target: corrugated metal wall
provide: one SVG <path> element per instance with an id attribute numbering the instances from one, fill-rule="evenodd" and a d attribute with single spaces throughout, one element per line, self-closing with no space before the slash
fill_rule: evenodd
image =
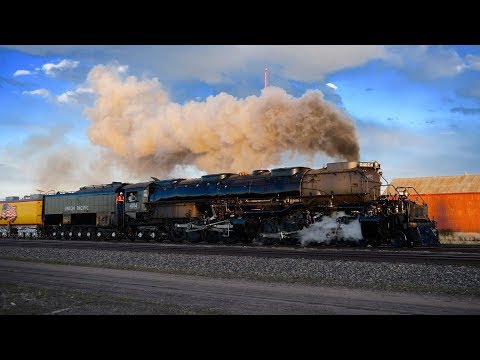
<path id="1" fill-rule="evenodd" d="M 454 193 L 450 194 L 420 194 L 428 205 L 429 215 L 430 219 L 434 218 L 437 222 L 438 230 L 451 230 L 457 232 L 480 232 L 480 193 Z M 410 196 L 414 199 L 416 197 Z"/>

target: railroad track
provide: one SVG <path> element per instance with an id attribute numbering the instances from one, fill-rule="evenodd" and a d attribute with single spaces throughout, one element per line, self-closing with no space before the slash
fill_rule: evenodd
<path id="1" fill-rule="evenodd" d="M 220 244 L 210 245 L 206 244 L 174 243 L 162 243 L 107 241 L 96 242 L 91 241 L 28 239 L 10 239 L 2 238 L 0 242 L 0 246 L 9 247 L 21 247 L 30 248 L 34 247 L 68 249 L 86 249 L 116 251 L 122 251 L 208 255 L 244 256 L 286 258 L 363 261 L 384 262 L 418 263 L 433 264 L 480 266 L 480 247 L 456 246 L 444 246 L 432 248 L 388 248 L 384 247 L 376 248 L 315 247 L 304 248 L 284 247 L 268 247 L 256 245 Z"/>

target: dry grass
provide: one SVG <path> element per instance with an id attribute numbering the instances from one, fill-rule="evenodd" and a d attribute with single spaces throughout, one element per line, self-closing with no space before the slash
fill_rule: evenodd
<path id="1" fill-rule="evenodd" d="M 469 245 L 480 245 L 480 233 L 471 233 L 455 232 L 448 230 L 441 230 L 439 236 L 441 244 L 448 244 Z"/>

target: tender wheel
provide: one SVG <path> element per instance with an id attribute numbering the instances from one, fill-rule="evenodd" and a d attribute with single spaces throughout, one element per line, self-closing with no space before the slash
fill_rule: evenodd
<path id="1" fill-rule="evenodd" d="M 149 236 L 150 240 L 161 241 L 162 241 L 162 240 L 157 231 L 155 230 L 151 230 L 149 233 L 148 238 Z"/>

